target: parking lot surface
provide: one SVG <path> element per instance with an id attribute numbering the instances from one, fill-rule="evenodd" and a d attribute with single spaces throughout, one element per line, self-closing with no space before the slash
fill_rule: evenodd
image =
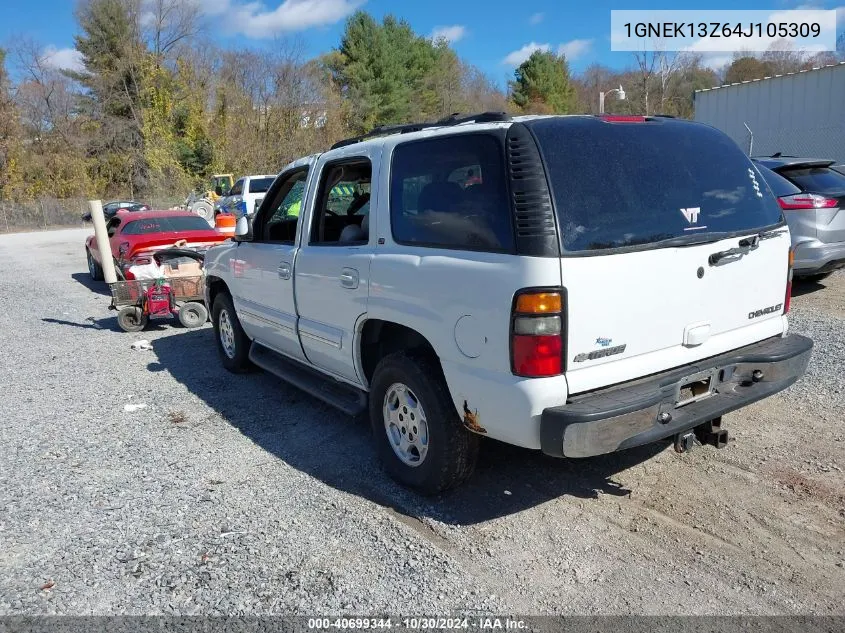
<path id="1" fill-rule="evenodd" d="M 83 252 L 85 229 L 0 236 L 0 384 L 3 422 L 0 426 L 0 614 L 208 614 L 329 613 L 430 615 L 492 611 L 519 614 L 779 614 L 794 613 L 845 614 L 845 274 L 839 273 L 819 283 L 797 283 L 791 318 L 791 330 L 812 336 L 816 344 L 808 375 L 788 391 L 724 418 L 734 440 L 722 451 L 705 446 L 679 456 L 665 443 L 584 461 L 564 461 L 486 440 L 477 472 L 468 485 L 438 498 L 421 498 L 395 485 L 381 470 L 370 445 L 369 430 L 269 375 L 231 376 L 218 364 L 211 325 L 192 331 L 167 322 L 136 335 L 119 331 L 106 285 L 89 281 Z M 152 342 L 152 351 L 133 351 L 129 345 L 142 338 Z M 126 405 L 147 405 L 127 412 Z"/>

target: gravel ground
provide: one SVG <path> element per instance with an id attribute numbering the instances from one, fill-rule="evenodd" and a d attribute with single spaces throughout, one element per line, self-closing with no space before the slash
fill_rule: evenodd
<path id="1" fill-rule="evenodd" d="M 0 335 L 3 423 L 0 427 L 0 614 L 188 614 L 349 613 L 438 614 L 476 612 L 615 614 L 845 614 L 845 461 L 842 425 L 845 346 L 845 274 L 798 287 L 792 314 L 792 330 L 812 335 L 817 344 L 808 376 L 788 391 L 725 418 L 735 441 L 720 452 L 707 446 L 680 456 L 662 444 L 586 461 L 563 461 L 487 440 L 476 475 L 467 486 L 437 499 L 421 499 L 396 486 L 382 473 L 371 450 L 366 426 L 352 421 L 268 375 L 233 376 L 220 369 L 209 326 L 189 331 L 167 324 L 135 336 L 118 330 L 104 285 L 89 283 L 83 255 L 84 229 L 0 237 Z M 152 352 L 129 349 L 139 337 L 152 341 Z M 141 410 L 125 412 L 126 404 L 146 404 Z"/>

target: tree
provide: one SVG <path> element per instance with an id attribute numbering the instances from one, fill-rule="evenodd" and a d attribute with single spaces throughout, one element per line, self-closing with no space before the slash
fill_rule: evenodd
<path id="1" fill-rule="evenodd" d="M 378 125 L 397 123 L 428 118 L 438 113 L 444 106 L 443 91 L 438 89 L 435 75 L 438 69 L 446 69 L 447 75 L 444 79 L 449 82 L 450 65 L 454 67 L 453 53 L 444 42 L 435 42 L 414 33 L 408 23 L 388 14 L 380 25 L 367 13 L 359 10 L 347 20 L 340 47 L 325 57 L 323 61 L 332 74 L 333 80 L 352 109 L 351 125 L 356 132 L 366 131 Z"/>
<path id="2" fill-rule="evenodd" d="M 774 74 L 771 64 L 761 60 L 753 56 L 748 55 L 734 59 L 728 68 L 725 75 L 725 83 L 729 84 L 758 79 Z"/>
<path id="3" fill-rule="evenodd" d="M 139 0 L 87 0 L 77 9 L 77 18 L 83 32 L 75 37 L 76 47 L 82 54 L 85 72 L 72 74 L 87 90 L 88 113 L 97 124 L 98 130 L 90 139 L 89 153 L 100 156 L 94 177 L 127 189 L 130 196 L 147 185 L 147 166 L 144 158 L 142 96 L 141 78 L 146 52 L 140 36 Z"/>
<path id="4" fill-rule="evenodd" d="M 21 146 L 21 134 L 17 109 L 11 93 L 11 84 L 5 67 L 6 51 L 0 48 L 0 199 L 10 197 L 14 194 L 20 172 L 18 163 Z"/>
<path id="5" fill-rule="evenodd" d="M 517 106 L 526 111 L 546 112 L 563 114 L 571 112 L 575 109 L 575 95 L 574 88 L 570 80 L 568 64 L 564 56 L 545 51 L 536 51 L 515 70 L 515 81 L 511 82 L 512 99 Z"/>
<path id="6" fill-rule="evenodd" d="M 146 6 L 148 13 L 145 21 L 147 25 L 146 36 L 150 44 L 151 51 L 157 60 L 164 60 L 182 42 L 200 33 L 200 2 L 181 0 L 147 0 Z"/>

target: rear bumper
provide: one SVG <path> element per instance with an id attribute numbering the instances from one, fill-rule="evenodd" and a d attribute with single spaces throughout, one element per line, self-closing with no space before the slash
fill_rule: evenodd
<path id="1" fill-rule="evenodd" d="M 821 274 L 845 267 L 845 242 L 824 243 L 816 240 L 797 243 L 795 250 L 795 256 L 794 269 L 796 274 L 803 275 Z"/>
<path id="2" fill-rule="evenodd" d="M 687 431 L 705 422 L 781 391 L 797 381 L 806 371 L 813 343 L 811 339 L 797 335 L 767 339 L 762 342 L 652 376 L 581 396 L 574 397 L 565 405 L 544 409 L 541 418 L 541 448 L 544 453 L 560 457 L 586 457 L 608 453 L 645 444 Z M 709 378 L 711 394 L 678 407 L 682 387 L 691 382 Z"/>

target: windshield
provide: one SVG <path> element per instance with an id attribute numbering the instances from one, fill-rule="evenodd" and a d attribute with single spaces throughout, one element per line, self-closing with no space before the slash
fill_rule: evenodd
<path id="1" fill-rule="evenodd" d="M 568 252 L 592 251 L 648 244 L 678 238 L 749 231 L 776 224 L 782 220 L 780 208 L 751 162 L 730 138 L 712 127 L 667 119 L 661 119 L 632 123 L 614 123 L 588 117 L 536 119 L 529 124 L 539 143 L 552 189 L 564 250 Z"/>
<path id="2" fill-rule="evenodd" d="M 124 234 L 138 235 L 142 234 L 161 233 L 170 233 L 190 231 L 207 231 L 211 230 L 207 221 L 198 216 L 174 216 L 172 217 L 160 217 L 137 220 L 127 223 L 122 232 Z"/>
<path id="3" fill-rule="evenodd" d="M 781 174 L 788 179 L 799 186 L 803 191 L 822 194 L 840 194 L 845 193 L 845 176 L 836 171 L 830 169 L 826 167 L 814 167 L 811 168 L 780 170 Z"/>
<path id="4" fill-rule="evenodd" d="M 259 178 L 251 179 L 248 185 L 249 193 L 265 193 L 273 183 L 275 177 L 268 177 L 264 178 Z"/>

